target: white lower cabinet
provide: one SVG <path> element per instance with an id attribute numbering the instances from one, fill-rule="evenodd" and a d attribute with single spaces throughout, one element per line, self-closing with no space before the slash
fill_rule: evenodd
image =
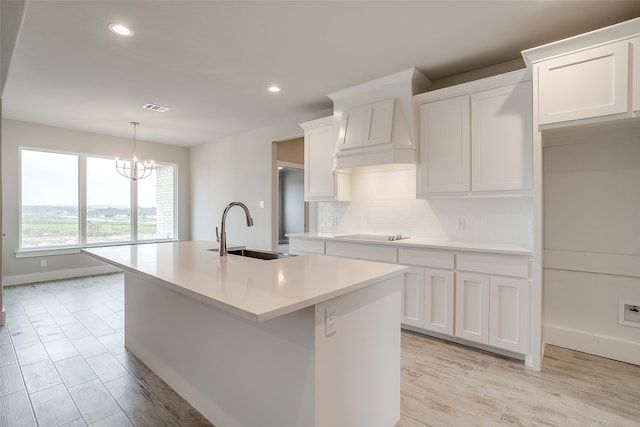
<path id="1" fill-rule="evenodd" d="M 423 318 L 424 314 L 423 305 L 425 285 L 425 269 L 420 267 L 410 267 L 410 271 L 405 273 L 405 277 L 402 292 L 402 296 L 401 323 L 412 326 L 419 327 L 423 327 Z"/>
<path id="2" fill-rule="evenodd" d="M 489 345 L 524 354 L 527 350 L 528 325 L 530 293 L 528 280 L 524 279 L 501 277 L 490 277 L 489 324 Z"/>
<path id="3" fill-rule="evenodd" d="M 468 340 L 484 344 L 489 344 L 489 293 L 490 289 L 489 280 L 489 276 L 478 274 L 461 272 L 463 273 L 457 273 L 455 289 L 456 294 L 455 313 L 455 336 Z"/>
<path id="4" fill-rule="evenodd" d="M 428 330 L 453 336 L 454 330 L 454 275 L 453 271 L 425 268 L 424 271 L 424 293 L 423 297 L 424 305 L 424 314 L 423 327 Z"/>
<path id="5" fill-rule="evenodd" d="M 433 332 L 444 338 L 449 336 L 511 352 L 526 355 L 528 351 L 530 288 L 530 256 L 420 248 L 397 247 L 393 245 L 349 242 L 331 239 L 305 239 L 291 236 L 290 241 L 291 252 L 295 254 L 322 254 L 406 265 L 410 269 L 405 274 L 402 292 L 401 324 L 426 333 Z"/>
<path id="6" fill-rule="evenodd" d="M 459 272 L 456 277 L 456 302 L 455 306 L 456 316 L 455 336 L 471 341 L 488 345 L 521 354 L 525 354 L 528 348 L 529 286 L 529 279 L 495 276 L 473 273 Z"/>

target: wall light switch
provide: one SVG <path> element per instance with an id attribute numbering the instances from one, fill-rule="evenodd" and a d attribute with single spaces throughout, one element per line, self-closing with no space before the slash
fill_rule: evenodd
<path id="1" fill-rule="evenodd" d="M 265 203 L 262 199 L 260 202 L 259 200 L 259 208 L 263 208 L 265 207 Z"/>

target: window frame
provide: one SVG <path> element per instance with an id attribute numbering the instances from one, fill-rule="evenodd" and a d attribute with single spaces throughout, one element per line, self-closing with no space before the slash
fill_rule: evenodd
<path id="1" fill-rule="evenodd" d="M 179 219 L 178 212 L 178 163 L 160 161 L 154 162 L 158 165 L 173 167 L 173 195 L 174 199 L 173 208 L 173 238 L 144 239 L 138 240 L 138 188 L 137 181 L 130 180 L 131 237 L 130 241 L 87 243 L 88 208 L 87 199 L 87 161 L 89 157 L 95 158 L 110 159 L 114 160 L 114 177 L 126 180 L 115 172 L 115 158 L 110 156 L 34 147 L 21 146 L 18 150 L 18 227 L 18 250 L 16 254 L 16 258 L 29 257 L 29 253 L 39 253 L 46 252 L 53 255 L 57 254 L 80 253 L 80 249 L 85 248 L 107 246 L 115 246 L 178 241 L 178 223 Z M 78 198 L 78 244 L 68 245 L 56 245 L 37 247 L 23 247 L 23 221 L 22 212 L 23 206 L 22 202 L 23 188 L 22 183 L 23 161 L 23 151 L 35 151 L 45 153 L 73 155 L 77 156 L 78 162 L 77 176 L 78 182 L 77 194 Z"/>

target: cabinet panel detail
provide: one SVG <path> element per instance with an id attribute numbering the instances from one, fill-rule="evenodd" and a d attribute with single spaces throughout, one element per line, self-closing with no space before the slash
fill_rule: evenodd
<path id="1" fill-rule="evenodd" d="M 423 299 L 425 274 L 423 268 L 412 267 L 409 272 L 405 273 L 402 297 L 402 317 L 401 322 L 408 325 L 419 327 L 423 327 L 423 307 L 422 303 Z"/>
<path id="2" fill-rule="evenodd" d="M 488 254 L 476 254 L 462 253 L 456 255 L 456 267 L 458 271 L 467 271 L 526 278 L 529 277 L 530 266 L 530 258 L 525 256 L 502 255 Z"/>
<path id="3" fill-rule="evenodd" d="M 363 145 L 367 146 L 372 145 L 390 143 L 391 141 L 393 119 L 395 99 L 390 99 L 373 104 L 367 111 L 370 117 L 365 118 L 365 131 Z"/>
<path id="4" fill-rule="evenodd" d="M 453 327 L 454 315 L 454 273 L 450 271 L 431 269 L 424 269 L 425 284 L 424 289 L 424 328 L 430 330 L 450 335 L 454 333 Z"/>
<path id="5" fill-rule="evenodd" d="M 447 192 L 470 191 L 470 109 L 468 96 L 462 96 L 420 105 L 420 160 L 418 170 L 418 194 L 424 194 L 439 192 Z"/>
<path id="6" fill-rule="evenodd" d="M 501 278 L 491 277 L 490 282 L 490 322 L 489 345 L 520 353 L 527 353 L 527 321 L 529 313 L 528 306 L 530 298 L 529 291 L 529 281 L 522 279 Z"/>
<path id="7" fill-rule="evenodd" d="M 289 243 L 290 247 L 290 252 L 293 254 L 324 254 L 325 248 L 325 242 L 321 240 L 308 240 L 304 239 L 292 238 Z"/>
<path id="8" fill-rule="evenodd" d="M 532 182 L 532 82 L 524 82 L 513 85 L 504 86 L 471 94 L 471 116 L 472 124 L 471 151 L 472 191 L 531 189 Z"/>
<path id="9" fill-rule="evenodd" d="M 489 277 L 483 275 L 464 273 L 457 273 L 455 289 L 456 297 L 455 312 L 456 310 L 455 323 L 455 335 L 461 338 L 480 343 L 488 344 L 489 324 Z"/>
<path id="10" fill-rule="evenodd" d="M 328 241 L 326 244 L 326 254 L 332 256 L 338 256 L 368 260 L 393 263 L 397 263 L 397 249 L 393 247 L 377 245 L 370 245 L 356 244 L 341 242 L 336 242 Z"/>
<path id="11" fill-rule="evenodd" d="M 398 251 L 398 261 L 400 264 L 411 265 L 448 269 L 454 269 L 454 256 L 453 252 L 444 252 L 429 250 L 410 249 L 400 248 Z"/>
<path id="12" fill-rule="evenodd" d="M 538 69 L 539 99 L 539 125 L 603 116 L 627 112 L 628 104 L 629 42 L 619 42 L 582 51 L 541 62 Z"/>

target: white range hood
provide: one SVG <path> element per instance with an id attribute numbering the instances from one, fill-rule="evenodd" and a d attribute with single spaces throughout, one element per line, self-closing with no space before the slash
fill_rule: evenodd
<path id="1" fill-rule="evenodd" d="M 416 163 L 417 153 L 417 128 L 412 106 L 412 95 L 425 92 L 431 81 L 416 69 L 412 68 L 407 70 L 329 94 L 334 104 L 334 116 L 337 132 L 335 159 L 335 169 L 348 169 L 369 166 L 403 163 Z"/>

